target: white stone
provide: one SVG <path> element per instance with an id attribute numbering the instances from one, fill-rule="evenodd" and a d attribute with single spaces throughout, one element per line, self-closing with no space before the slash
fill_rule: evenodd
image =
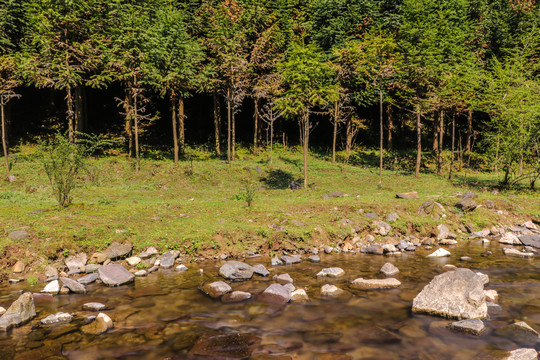
<path id="1" fill-rule="evenodd" d="M 304 289 L 295 289 L 291 294 L 291 300 L 294 302 L 308 301 L 309 299 L 308 295 L 307 294 Z"/>
<path id="2" fill-rule="evenodd" d="M 178 265 L 175 269 L 176 271 L 181 272 L 187 271 L 189 269 L 183 264 Z"/>
<path id="3" fill-rule="evenodd" d="M 535 349 L 529 348 L 522 348 L 509 352 L 509 356 L 504 359 L 506 360 L 537 360 L 538 358 L 538 354 Z"/>
<path id="4" fill-rule="evenodd" d="M 333 285 L 325 284 L 327 285 L 323 285 L 321 289 L 321 295 L 326 296 L 338 296 L 344 293 L 344 291 L 334 285 Z"/>
<path id="5" fill-rule="evenodd" d="M 134 273 L 134 275 L 138 277 L 143 277 L 147 275 L 147 271 L 145 270 L 140 270 Z"/>
<path id="6" fill-rule="evenodd" d="M 531 252 L 530 253 L 522 252 L 516 249 L 512 248 L 506 248 L 502 251 L 504 251 L 504 254 L 508 256 L 525 257 L 525 258 L 534 257 L 535 254 Z"/>
<path id="7" fill-rule="evenodd" d="M 6 311 L 6 309 L 2 307 L 0 307 L 0 316 L 3 315 Z"/>
<path id="8" fill-rule="evenodd" d="M 397 267 L 390 263 L 385 263 L 381 269 L 379 270 L 387 276 L 392 276 L 398 274 L 400 271 Z"/>
<path id="9" fill-rule="evenodd" d="M 517 236 L 512 233 L 507 232 L 507 233 L 504 234 L 499 241 L 499 243 L 511 245 L 522 245 L 522 243 Z"/>
<path id="10" fill-rule="evenodd" d="M 324 276 L 331 277 L 339 277 L 345 274 L 345 271 L 342 269 L 338 267 L 334 267 L 330 268 L 326 268 L 322 269 L 318 274 L 317 272 L 317 277 L 326 277 Z"/>
<path id="11" fill-rule="evenodd" d="M 126 259 L 126 262 L 131 266 L 135 266 L 141 262 L 141 258 L 136 256 L 132 257 L 130 257 Z"/>
<path id="12" fill-rule="evenodd" d="M 58 294 L 60 290 L 59 280 L 54 280 L 47 284 L 43 290 L 40 292 L 44 293 L 53 294 Z"/>
<path id="13" fill-rule="evenodd" d="M 526 222 L 522 225 L 525 227 L 532 230 L 538 230 L 538 229 L 537 225 L 532 222 L 533 221 L 530 221 Z"/>
<path id="14" fill-rule="evenodd" d="M 448 251 L 442 248 L 439 248 L 439 249 L 429 255 L 426 256 L 429 257 L 446 257 L 451 255 L 452 254 Z"/>

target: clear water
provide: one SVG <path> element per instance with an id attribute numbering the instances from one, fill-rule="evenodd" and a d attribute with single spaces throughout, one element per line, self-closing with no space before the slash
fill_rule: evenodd
<path id="1" fill-rule="evenodd" d="M 161 271 L 136 280 L 134 284 L 115 288 L 94 284 L 88 286 L 88 294 L 55 296 L 52 302 L 36 304 L 37 317 L 29 323 L 0 337 L 0 359 L 191 359 L 189 352 L 200 337 L 235 333 L 248 334 L 255 340 L 250 358 L 230 343 L 222 358 L 295 359 L 500 359 L 505 351 L 523 347 L 509 339 L 498 335 L 497 329 L 521 319 L 540 331 L 540 263 L 538 259 L 505 258 L 498 244 L 483 245 L 478 241 L 472 241 L 449 249 L 453 256 L 442 259 L 428 259 L 424 250 L 392 257 L 371 255 L 321 255 L 321 263 L 316 264 L 307 262 L 289 266 L 269 267 L 270 259 L 264 257 L 245 260 L 252 264 L 263 263 L 272 272 L 268 279 L 255 275 L 251 281 L 232 284 L 233 289 L 260 293 L 272 282 L 271 275 L 289 272 L 298 287 L 305 288 L 310 298 L 309 302 L 276 307 L 253 300 L 237 304 L 224 304 L 203 294 L 197 289 L 205 281 L 218 280 L 219 263 L 191 264 L 188 272 Z M 483 272 L 491 277 L 486 289 L 498 290 L 501 311 L 492 314 L 486 323 L 488 331 L 479 337 L 449 331 L 446 326 L 451 320 L 410 313 L 412 300 L 446 263 Z M 403 284 L 401 288 L 388 290 L 360 291 L 350 288 L 349 282 L 357 277 L 380 278 L 379 268 L 386 262 L 393 262 L 402 272 L 396 276 Z M 82 311 L 82 304 L 93 301 L 101 302 L 112 308 L 106 312 L 114 321 L 114 329 L 105 334 L 95 336 L 82 333 L 80 329 L 89 313 Z M 40 291 L 42 285 L 31 290 L 24 283 L 0 289 L 0 305 L 7 307 L 17 297 L 20 290 Z M 72 323 L 41 326 L 38 320 L 58 311 L 74 313 L 76 317 Z M 331 283 L 347 291 L 346 296 L 336 299 L 323 298 L 318 294 L 325 283 Z M 339 279 L 317 279 L 315 275 L 321 268 L 339 266 L 345 270 L 345 276 Z M 461 262 L 459 258 L 465 255 L 472 257 L 474 262 Z M 480 255 L 490 249 L 494 255 L 487 257 Z"/>

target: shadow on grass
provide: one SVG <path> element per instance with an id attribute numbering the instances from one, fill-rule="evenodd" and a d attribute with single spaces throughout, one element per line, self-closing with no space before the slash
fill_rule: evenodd
<path id="1" fill-rule="evenodd" d="M 294 179 L 293 174 L 289 172 L 282 170 L 278 169 L 276 170 L 272 170 L 268 171 L 268 175 L 261 180 L 269 189 L 288 189 L 289 185 Z"/>

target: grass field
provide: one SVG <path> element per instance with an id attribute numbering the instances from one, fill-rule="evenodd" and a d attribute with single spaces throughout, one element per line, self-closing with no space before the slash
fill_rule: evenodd
<path id="1" fill-rule="evenodd" d="M 0 216 L 1 220 L 0 249 L 6 249 L 15 246 L 31 249 L 31 253 L 51 258 L 81 250 L 89 252 L 102 249 L 113 241 L 130 241 L 136 250 L 152 245 L 161 249 L 178 249 L 193 256 L 225 253 L 270 252 L 282 249 L 306 248 L 314 245 L 339 243 L 350 234 L 354 225 L 362 229 L 360 233 L 369 233 L 372 221 L 364 216 L 366 212 L 376 212 L 383 221 L 388 213 L 396 212 L 402 218 L 394 223 L 392 235 L 406 235 L 428 236 L 433 228 L 441 222 L 447 222 L 451 230 L 456 231 L 458 224 L 469 222 L 480 228 L 499 223 L 508 224 L 540 216 L 540 198 L 536 192 L 502 192 L 495 196 L 489 186 L 495 183 L 493 175 L 468 175 L 469 186 L 463 186 L 463 174 L 458 174 L 452 183 L 443 176 L 424 174 L 417 180 L 412 173 L 384 170 L 382 188 L 378 188 L 378 170 L 372 167 L 358 167 L 326 161 L 316 154 L 309 159 L 310 189 L 293 191 L 287 188 L 289 182 L 302 176 L 302 153 L 293 149 L 275 151 L 273 165 L 269 164 L 267 151 L 252 155 L 245 149 L 238 150 L 238 159 L 230 165 L 203 152 L 192 156 L 193 161 L 182 161 L 176 168 L 170 160 L 142 159 L 140 173 L 135 172 L 132 160 L 120 155 L 89 160 L 72 195 L 73 205 L 63 209 L 57 206 L 45 173 L 35 154 L 36 147 L 22 147 L 16 154 L 12 174 L 18 178 L 15 182 L 0 181 Z M 465 215 L 454 207 L 458 195 L 469 190 L 479 193 L 478 203 L 491 199 L 506 213 L 502 215 L 483 207 Z M 436 200 L 446 207 L 446 217 L 439 220 L 417 215 L 417 208 L 427 200 Z M 9 239 L 10 231 L 26 228 L 31 236 L 22 242 Z M 418 199 L 395 199 L 395 193 L 415 190 L 420 194 Z M 254 190 L 254 200 L 249 208 L 246 202 L 246 187 Z M 339 190 L 348 196 L 323 199 L 323 195 Z M 354 224 L 343 224 L 347 218 Z"/>

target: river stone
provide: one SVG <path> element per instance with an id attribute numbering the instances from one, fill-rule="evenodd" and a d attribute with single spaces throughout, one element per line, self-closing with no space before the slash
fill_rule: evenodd
<path id="1" fill-rule="evenodd" d="M 390 263 L 385 263 L 381 269 L 379 270 L 387 276 L 393 276 L 399 273 L 400 271 L 397 267 Z"/>
<path id="2" fill-rule="evenodd" d="M 280 260 L 277 256 L 278 255 L 274 256 L 271 260 L 271 265 L 273 266 L 284 265 L 284 262 Z"/>
<path id="3" fill-rule="evenodd" d="M 97 273 L 93 273 L 86 275 L 76 280 L 81 284 L 86 285 L 92 283 L 100 278 L 100 275 Z"/>
<path id="4" fill-rule="evenodd" d="M 97 272 L 97 270 L 102 266 L 98 264 L 87 264 L 85 267 L 85 268 L 84 272 L 88 274 Z"/>
<path id="5" fill-rule="evenodd" d="M 283 261 L 285 265 L 296 264 L 301 262 L 301 260 L 302 260 L 300 255 L 285 255 L 281 256 L 281 258 L 282 262 Z"/>
<path id="6" fill-rule="evenodd" d="M 431 201 L 425 201 L 419 208 L 417 212 L 419 215 L 426 216 L 431 215 L 429 216 L 436 217 L 440 216 L 445 212 L 445 208 L 440 203 Z"/>
<path id="7" fill-rule="evenodd" d="M 476 209 L 478 205 L 477 204 L 471 197 L 468 197 L 464 198 L 454 205 L 454 206 L 463 211 L 472 211 Z"/>
<path id="8" fill-rule="evenodd" d="M 91 262 L 95 262 L 96 263 L 101 264 L 108 260 L 107 255 L 101 252 L 96 252 L 91 255 L 90 260 Z"/>
<path id="9" fill-rule="evenodd" d="M 139 254 L 139 256 L 141 259 L 145 259 L 150 257 L 159 254 L 158 250 L 154 247 L 150 247 L 148 248 Z"/>
<path id="10" fill-rule="evenodd" d="M 489 283 L 489 276 L 480 272 L 476 272 L 476 274 L 479 278 L 483 285 L 485 285 Z"/>
<path id="11" fill-rule="evenodd" d="M 109 264 L 101 267 L 98 271 L 101 281 L 109 286 L 119 286 L 133 281 L 135 276 L 131 273 L 120 264 Z"/>
<path id="12" fill-rule="evenodd" d="M 99 313 L 96 318 L 93 322 L 87 325 L 81 327 L 81 331 L 87 334 L 98 335 L 104 333 L 113 328 L 113 322 L 111 318 L 107 315 L 103 313 Z"/>
<path id="13" fill-rule="evenodd" d="M 65 264 L 68 268 L 69 272 L 73 273 L 77 273 L 84 272 L 85 270 L 85 266 L 87 262 L 87 255 L 84 253 L 78 253 L 80 254 L 70 256 L 65 259 Z"/>
<path id="14" fill-rule="evenodd" d="M 202 335 L 191 349 L 187 357 L 189 359 L 205 359 L 230 360 L 251 359 L 251 356 L 254 349 L 260 343 L 261 339 L 255 335 L 240 333 L 220 333 L 210 332 Z"/>
<path id="15" fill-rule="evenodd" d="M 242 262 L 236 261 L 228 261 L 223 265 L 222 265 L 219 271 L 219 274 L 226 279 L 237 281 L 242 281 L 251 279 L 254 271 L 252 266 Z"/>
<path id="16" fill-rule="evenodd" d="M 439 241 L 439 245 L 454 245 L 458 244 L 458 241 L 457 241 L 453 239 L 446 239 Z"/>
<path id="17" fill-rule="evenodd" d="M 289 292 L 291 295 L 294 290 L 295 290 L 295 286 L 291 283 L 287 283 L 283 285 Z"/>
<path id="18" fill-rule="evenodd" d="M 487 309 L 482 280 L 477 274 L 468 269 L 458 268 L 458 269 L 435 276 L 433 280 L 413 299 L 412 312 L 424 313 L 451 318 L 464 319 L 482 319 L 487 317 Z"/>
<path id="19" fill-rule="evenodd" d="M 20 260 L 15 263 L 15 264 L 12 268 L 12 272 L 15 273 L 21 273 L 23 272 L 25 268 L 25 264 L 21 261 Z"/>
<path id="20" fill-rule="evenodd" d="M 45 318 L 40 320 L 40 323 L 44 325 L 48 325 L 61 322 L 70 322 L 73 318 L 72 314 L 61 312 L 58 313 L 50 315 Z"/>
<path id="21" fill-rule="evenodd" d="M 134 256 L 126 259 L 126 263 L 127 262 L 129 266 L 135 266 L 140 263 L 142 259 L 140 257 Z"/>
<path id="22" fill-rule="evenodd" d="M 538 358 L 538 354 L 535 349 L 529 348 L 523 348 L 515 350 L 509 352 L 509 355 L 503 360 L 537 360 Z"/>
<path id="23" fill-rule="evenodd" d="M 317 255 L 313 255 L 308 257 L 308 261 L 315 263 L 319 263 L 321 260 L 319 256 Z"/>
<path id="24" fill-rule="evenodd" d="M 134 273 L 134 275 L 137 277 L 143 277 L 147 275 L 147 271 L 145 270 L 139 270 Z"/>
<path id="25" fill-rule="evenodd" d="M 284 274 L 274 275 L 273 280 L 277 282 L 282 285 L 283 285 L 294 282 L 290 275 L 287 273 Z"/>
<path id="26" fill-rule="evenodd" d="M 3 315 L 6 311 L 6 309 L 2 307 L 0 307 L 0 316 Z"/>
<path id="27" fill-rule="evenodd" d="M 374 221 L 373 224 L 375 225 L 376 229 L 375 231 L 382 236 L 386 236 L 391 230 L 391 226 L 387 223 L 383 221 Z"/>
<path id="28" fill-rule="evenodd" d="M 51 265 L 47 265 L 45 268 L 45 277 L 48 279 L 56 279 L 58 276 L 58 271 L 55 267 Z"/>
<path id="29" fill-rule="evenodd" d="M 226 283 L 222 281 L 215 281 L 217 282 L 208 283 L 204 284 L 201 288 L 201 291 L 213 298 L 218 298 L 223 295 L 232 291 L 232 288 Z"/>
<path id="30" fill-rule="evenodd" d="M 344 275 L 346 273 L 345 272 L 342 268 L 336 267 L 333 267 L 329 268 L 325 268 L 320 271 L 316 276 L 319 277 L 336 277 L 336 278 Z"/>
<path id="31" fill-rule="evenodd" d="M 391 213 L 387 215 L 386 220 L 388 222 L 394 222 L 400 219 L 399 215 L 396 213 Z"/>
<path id="32" fill-rule="evenodd" d="M 106 309 L 106 305 L 103 304 L 98 302 L 89 302 L 91 303 L 87 303 L 83 304 L 82 309 L 82 310 L 87 311 L 101 311 Z"/>
<path id="33" fill-rule="evenodd" d="M 85 286 L 75 280 L 64 277 L 60 277 L 59 280 L 67 287 L 68 287 L 71 292 L 79 294 L 86 294 L 86 290 Z"/>
<path id="34" fill-rule="evenodd" d="M 251 293 L 242 291 L 233 291 L 233 292 L 225 294 L 221 297 L 222 302 L 227 303 L 236 303 L 241 302 L 247 300 L 251 298 Z"/>
<path id="35" fill-rule="evenodd" d="M 364 253 L 370 254 L 383 255 L 384 251 L 384 249 L 382 245 L 373 244 L 375 245 L 366 246 L 361 248 L 361 252 Z"/>
<path id="36" fill-rule="evenodd" d="M 439 248 L 439 249 L 432 253 L 426 256 L 429 257 L 446 257 L 451 255 L 452 254 L 448 251 L 442 248 Z"/>
<path id="37" fill-rule="evenodd" d="M 363 290 L 376 289 L 395 288 L 400 286 L 401 282 L 395 278 L 379 279 L 367 279 L 359 278 L 352 281 L 352 284 L 355 288 Z"/>
<path id="38" fill-rule="evenodd" d="M 27 292 L 20 295 L 18 299 L 12 303 L 12 304 L 7 310 L 0 318 L 0 330 L 5 332 L 28 321 L 37 315 L 36 314 L 33 297 L 31 293 Z"/>
<path id="39" fill-rule="evenodd" d="M 282 305 L 290 301 L 291 297 L 289 290 L 282 285 L 278 284 L 272 284 L 266 288 L 262 294 L 257 298 L 263 302 L 275 305 Z"/>
<path id="40" fill-rule="evenodd" d="M 499 243 L 511 245 L 522 245 L 522 243 L 518 237 L 512 233 L 508 232 L 507 232 L 499 239 Z"/>
<path id="41" fill-rule="evenodd" d="M 175 261 L 179 254 L 179 252 L 177 251 L 170 251 L 165 253 L 160 257 L 159 262 L 159 266 L 166 269 L 170 268 L 174 265 Z"/>
<path id="42" fill-rule="evenodd" d="M 29 235 L 27 231 L 23 230 L 17 230 L 10 232 L 9 235 L 8 235 L 11 240 L 17 240 L 15 241 L 25 240 Z"/>
<path id="43" fill-rule="evenodd" d="M 291 301 L 296 302 L 304 302 L 309 300 L 309 298 L 305 290 L 303 289 L 295 289 L 291 294 Z"/>
<path id="44" fill-rule="evenodd" d="M 519 239 L 524 245 L 533 247 L 539 249 L 540 249 L 540 234 L 529 234 L 527 235 L 523 235 L 519 236 Z"/>
<path id="45" fill-rule="evenodd" d="M 496 290 L 484 290 L 484 293 L 486 297 L 486 301 L 492 302 L 495 303 L 498 301 L 498 294 Z"/>
<path id="46" fill-rule="evenodd" d="M 415 191 L 411 191 L 413 192 L 408 192 L 400 193 L 396 194 L 396 198 L 405 199 L 414 199 L 418 198 L 418 193 Z"/>
<path id="47" fill-rule="evenodd" d="M 505 255 L 509 256 L 518 257 L 528 258 L 536 256 L 535 255 L 535 254 L 531 252 L 522 252 L 516 249 L 512 248 L 506 248 L 504 249 L 503 250 Z"/>
<path id="48" fill-rule="evenodd" d="M 265 277 L 269 275 L 270 273 L 265 267 L 265 266 L 261 264 L 257 264 L 252 267 L 253 268 L 253 272 L 257 274 Z"/>
<path id="49" fill-rule="evenodd" d="M 335 285 L 326 284 L 321 287 L 321 295 L 324 296 L 331 296 L 333 297 L 342 295 L 344 292 L 343 290 L 335 286 Z"/>
<path id="50" fill-rule="evenodd" d="M 522 345 L 529 346 L 534 346 L 540 342 L 540 337 L 537 331 L 530 327 L 525 321 L 519 321 L 507 326 L 497 330 L 497 334 L 509 338 L 518 343 Z"/>
<path id="51" fill-rule="evenodd" d="M 439 224 L 434 232 L 437 240 L 442 240 L 447 239 L 450 233 L 450 231 L 448 227 L 444 224 Z"/>
<path id="52" fill-rule="evenodd" d="M 126 256 L 131 253 L 132 249 L 132 245 L 128 243 L 121 244 L 117 242 L 112 242 L 104 252 L 103 250 L 103 254 L 105 254 L 106 258 L 112 260 L 122 258 Z"/>
<path id="53" fill-rule="evenodd" d="M 178 265 L 175 269 L 175 271 L 180 272 L 184 272 L 188 270 L 187 266 L 183 264 Z M 201 270 L 202 272 L 202 269 Z"/>
<path id="54" fill-rule="evenodd" d="M 485 326 L 482 320 L 478 319 L 467 319 L 451 323 L 449 326 L 451 329 L 475 335 L 480 335 L 485 330 Z"/>
<path id="55" fill-rule="evenodd" d="M 374 212 L 369 212 L 365 214 L 365 218 L 366 217 L 373 220 L 377 218 L 379 216 Z"/>
<path id="56" fill-rule="evenodd" d="M 60 290 L 59 280 L 55 280 L 50 282 L 49 282 L 41 292 L 43 293 L 52 294 L 58 294 Z"/>

